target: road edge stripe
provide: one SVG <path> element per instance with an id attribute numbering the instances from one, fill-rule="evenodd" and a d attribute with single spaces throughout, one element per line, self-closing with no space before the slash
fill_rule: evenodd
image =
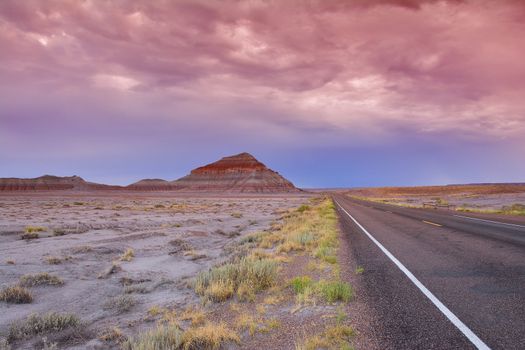
<path id="1" fill-rule="evenodd" d="M 523 225 L 508 223 L 497 221 L 490 220 L 477 218 L 460 215 L 455 214 L 452 216 L 473 220 L 486 222 L 498 224 L 502 225 L 506 225 L 510 226 L 519 227 L 525 228 L 525 225 Z"/>
<path id="2" fill-rule="evenodd" d="M 334 199 L 335 202 L 339 207 L 381 250 L 411 281 L 450 321 L 459 331 L 463 333 L 476 348 L 482 350 L 490 350 L 490 348 L 475 334 L 449 309 L 413 275 L 408 269 L 377 240 L 349 213 Z"/>

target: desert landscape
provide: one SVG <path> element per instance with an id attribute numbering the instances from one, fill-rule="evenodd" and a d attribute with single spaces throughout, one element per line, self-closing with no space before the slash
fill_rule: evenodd
<path id="1" fill-rule="evenodd" d="M 0 0 L 0 350 L 471 350 L 525 350 L 525 140 L 525 0 L 344 0 L 282 1 L 248 0 Z"/>
<path id="2" fill-rule="evenodd" d="M 441 208 L 467 212 L 472 212 L 515 215 L 525 215 L 525 183 L 508 184 L 476 184 L 433 186 L 396 187 L 359 188 L 340 191 L 351 197 L 391 204 L 413 207 Z"/>
<path id="3" fill-rule="evenodd" d="M 57 283 L 38 283 L 30 288 L 33 299 L 31 304 L 1 304 L 0 334 L 9 333 L 9 325 L 34 313 L 67 312 L 94 326 L 83 330 L 97 335 L 101 330 L 117 327 L 124 330 L 131 324 L 140 323 L 152 307 L 163 309 L 167 307 L 182 310 L 192 305 L 199 305 L 199 296 L 186 287 L 186 283 L 199 272 L 230 259 L 235 243 L 250 233 L 266 230 L 288 210 L 308 201 L 305 197 L 287 198 L 187 198 L 174 200 L 169 196 L 111 195 L 95 197 L 73 195 L 59 196 L 47 195 L 2 197 L 0 207 L 1 285 L 14 285 L 24 276 L 44 274 L 56 278 Z M 101 341 L 97 339 L 81 346 L 100 345 Z M 133 334 L 129 328 L 127 334 Z"/>
<path id="4" fill-rule="evenodd" d="M 348 315 L 348 308 L 364 308 L 359 302 L 348 304 L 353 298 L 353 288 L 341 278 L 351 274 L 349 264 L 339 265 L 347 258 L 339 248 L 344 242 L 339 234 L 334 204 L 326 195 L 302 191 L 248 154 L 242 153 L 196 169 L 182 181 L 192 190 L 177 191 L 172 183 L 167 184 L 162 180 L 146 180 L 128 187 L 114 187 L 89 183 L 77 176 L 64 178 L 47 176 L 36 179 L 3 179 L 4 189 L 0 194 L 0 311 L 1 349 L 147 349 L 288 348 L 345 347 L 360 341 Z"/>

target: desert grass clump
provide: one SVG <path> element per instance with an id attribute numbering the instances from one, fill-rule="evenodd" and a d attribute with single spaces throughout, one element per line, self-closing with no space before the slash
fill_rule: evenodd
<path id="1" fill-rule="evenodd" d="M 351 337 L 355 335 L 354 330 L 349 326 L 337 324 L 337 325 L 327 327 L 323 333 L 311 337 L 300 343 L 296 343 L 295 348 L 297 350 L 306 350 L 329 349 L 340 349 L 349 350 L 353 348 L 350 346 Z"/>
<path id="2" fill-rule="evenodd" d="M 134 251 L 132 248 L 128 248 L 120 257 L 119 260 L 122 261 L 127 261 L 127 262 L 131 261 L 134 257 Z"/>
<path id="3" fill-rule="evenodd" d="M 30 274 L 24 275 L 20 277 L 19 284 L 24 287 L 29 287 L 46 285 L 53 286 L 59 286 L 64 284 L 63 280 L 56 276 L 47 273 L 46 271 L 42 273 L 34 274 Z"/>
<path id="4" fill-rule="evenodd" d="M 509 206 L 503 206 L 501 210 L 501 213 L 509 215 L 525 215 L 525 206 L 524 204 L 516 203 Z"/>
<path id="5" fill-rule="evenodd" d="M 297 276 L 290 281 L 290 284 L 295 293 L 295 294 L 299 294 L 303 293 L 306 289 L 312 286 L 314 282 L 312 280 L 309 276 Z"/>
<path id="6" fill-rule="evenodd" d="M 331 264 L 336 264 L 337 262 L 337 258 L 335 254 L 336 252 L 334 247 L 330 247 L 329 245 L 321 244 L 317 249 L 314 254 L 315 257 L 320 259 Z"/>
<path id="7" fill-rule="evenodd" d="M 256 295 L 254 290 L 250 284 L 251 283 L 243 282 L 238 286 L 236 294 L 239 301 L 246 301 L 251 302 L 255 301 Z"/>
<path id="8" fill-rule="evenodd" d="M 318 290 L 320 294 L 327 302 L 332 303 L 338 301 L 347 302 L 351 299 L 353 295 L 353 291 L 351 287 L 348 283 L 340 281 L 322 281 L 318 283 Z"/>
<path id="9" fill-rule="evenodd" d="M 205 312 L 201 309 L 193 307 L 190 307 L 185 310 L 180 317 L 180 319 L 185 321 L 189 321 L 191 322 L 191 326 L 199 326 L 204 324 L 206 320 L 206 316 Z"/>
<path id="10" fill-rule="evenodd" d="M 301 205 L 298 209 L 297 207 L 297 212 L 302 213 L 306 211 L 310 210 L 310 206 L 308 205 Z"/>
<path id="11" fill-rule="evenodd" d="M 25 229 L 25 233 L 31 233 L 47 231 L 45 227 L 37 226 L 26 226 Z"/>
<path id="12" fill-rule="evenodd" d="M 258 243 L 260 242 L 267 233 L 265 232 L 256 232 L 244 236 L 239 242 L 239 244 Z"/>
<path id="13" fill-rule="evenodd" d="M 263 303 L 266 305 L 276 305 L 282 302 L 284 298 L 280 295 L 268 295 L 267 297 L 263 299 Z"/>
<path id="14" fill-rule="evenodd" d="M 268 327 L 270 329 L 276 329 L 280 327 L 281 326 L 281 322 L 276 318 L 272 318 L 266 321 L 267 328 Z"/>
<path id="15" fill-rule="evenodd" d="M 62 259 L 58 257 L 53 256 L 49 256 L 45 258 L 46 262 L 51 265 L 57 265 L 62 263 Z"/>
<path id="16" fill-rule="evenodd" d="M 10 350 L 12 349 L 9 343 L 8 343 L 7 339 L 4 339 L 0 338 L 0 350 Z"/>
<path id="17" fill-rule="evenodd" d="M 127 338 L 119 327 L 113 327 L 103 332 L 102 333 L 99 337 L 100 340 L 107 342 L 112 342 L 121 343 L 125 342 Z"/>
<path id="18" fill-rule="evenodd" d="M 140 294 L 147 294 L 151 292 L 152 291 L 148 286 L 146 283 L 139 283 L 139 284 L 128 286 L 124 289 L 124 293 L 127 294 L 131 294 L 135 293 Z"/>
<path id="19" fill-rule="evenodd" d="M 253 336 L 257 330 L 258 323 L 256 321 L 251 314 L 243 313 L 236 318 L 235 325 L 239 330 L 243 331 L 247 330 L 251 337 L 252 336 Z"/>
<path id="20" fill-rule="evenodd" d="M 276 244 L 280 244 L 283 243 L 284 239 L 282 235 L 277 232 L 274 232 L 269 234 L 265 233 L 262 237 L 259 243 L 259 247 L 265 249 L 273 248 Z"/>
<path id="21" fill-rule="evenodd" d="M 92 247 L 87 245 L 82 245 L 84 246 L 79 246 L 72 248 L 71 253 L 74 254 L 85 254 L 93 251 L 93 249 Z"/>
<path id="22" fill-rule="evenodd" d="M 326 199 L 312 207 L 299 209 L 289 213 L 285 216 L 285 220 L 275 233 L 281 238 L 277 247 L 277 251 L 287 253 L 294 251 L 305 251 L 310 252 L 320 259 L 329 261 L 334 263 L 335 259 L 335 252 L 338 242 L 337 218 L 333 204 L 331 200 Z"/>
<path id="23" fill-rule="evenodd" d="M 16 304 L 24 304 L 31 303 L 33 300 L 32 293 L 27 289 L 18 285 L 14 285 L 16 286 L 11 286 L 7 287 L 0 291 L 0 301 Z"/>
<path id="24" fill-rule="evenodd" d="M 62 236 L 66 234 L 66 231 L 63 229 L 54 229 L 53 232 L 53 236 L 58 237 L 58 236 Z"/>
<path id="25" fill-rule="evenodd" d="M 240 285 L 251 286 L 254 293 L 261 291 L 270 287 L 274 284 L 277 274 L 277 262 L 270 259 L 253 259 L 243 258 L 235 262 L 212 268 L 208 271 L 202 272 L 195 278 L 194 288 L 197 293 L 214 301 L 223 301 L 231 297 L 234 293 L 238 291 Z"/>
<path id="26" fill-rule="evenodd" d="M 314 243 L 315 237 L 315 235 L 311 232 L 305 231 L 303 232 L 299 232 L 295 234 L 291 237 L 291 240 L 296 243 L 302 248 L 299 249 L 305 249 L 303 248 L 310 245 Z"/>
<path id="27" fill-rule="evenodd" d="M 155 317 L 161 314 L 163 310 L 162 308 L 157 305 L 154 305 L 150 307 L 147 312 L 149 317 Z"/>
<path id="28" fill-rule="evenodd" d="M 212 301 L 217 302 L 221 302 L 227 300 L 233 296 L 235 291 L 235 287 L 232 281 L 224 280 L 220 280 L 213 281 L 208 285 L 203 294 L 206 298 Z"/>
<path id="29" fill-rule="evenodd" d="M 129 295 L 121 295 L 108 300 L 104 305 L 104 309 L 109 310 L 113 310 L 120 314 L 127 312 L 133 308 L 137 303 L 135 299 L 135 298 Z"/>
<path id="30" fill-rule="evenodd" d="M 79 327 L 81 323 L 80 319 L 75 314 L 62 314 L 54 312 L 42 315 L 32 314 L 25 320 L 15 322 L 10 326 L 7 338 L 9 342 L 30 337 L 37 335 L 42 335 L 56 332 L 71 328 Z"/>
<path id="31" fill-rule="evenodd" d="M 37 232 L 33 232 L 27 233 L 28 232 L 21 234 L 21 239 L 26 240 L 38 239 L 39 238 L 39 234 Z"/>
<path id="32" fill-rule="evenodd" d="M 112 262 L 112 264 L 103 271 L 96 277 L 99 279 L 104 279 L 109 277 L 109 276 L 122 270 L 122 269 L 118 263 L 114 262 Z"/>
<path id="33" fill-rule="evenodd" d="M 153 329 L 127 341 L 123 344 L 122 349 L 127 350 L 177 350 L 182 348 L 183 342 L 183 332 L 177 325 L 170 323 L 166 325 L 160 325 Z"/>
<path id="34" fill-rule="evenodd" d="M 217 324 L 211 323 L 204 324 L 205 325 L 189 329 L 183 333 L 182 339 L 183 343 L 183 349 L 186 350 L 215 349 L 219 349 L 224 343 L 231 342 L 239 343 L 241 338 L 232 330 L 222 323 Z"/>

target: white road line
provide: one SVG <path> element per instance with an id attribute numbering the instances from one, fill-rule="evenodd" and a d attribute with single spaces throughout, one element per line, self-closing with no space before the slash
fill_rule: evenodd
<path id="1" fill-rule="evenodd" d="M 395 257 L 361 225 L 358 221 L 343 208 L 338 202 L 334 200 L 336 203 L 348 216 L 386 255 L 414 284 L 455 326 L 466 336 L 477 349 L 484 350 L 490 350 L 490 348 L 475 334 L 454 314 L 431 292 Z"/>
<path id="2" fill-rule="evenodd" d="M 454 215 L 455 217 L 459 217 L 468 219 L 480 221 L 492 223 L 512 226 L 525 228 L 525 225 L 514 224 L 502 222 L 490 220 L 475 218 L 466 216 L 458 215 Z"/>

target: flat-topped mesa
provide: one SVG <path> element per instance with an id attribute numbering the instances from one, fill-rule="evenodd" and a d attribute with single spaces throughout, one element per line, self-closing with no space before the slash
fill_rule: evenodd
<path id="1" fill-rule="evenodd" d="M 169 181 L 161 179 L 144 179 L 139 181 L 125 187 L 126 189 L 136 191 L 166 191 L 173 190 L 176 188 Z"/>
<path id="2" fill-rule="evenodd" d="M 205 191 L 212 192 L 255 193 L 269 193 L 298 192 L 299 190 L 290 182 L 276 172 L 268 168 L 262 163 L 248 153 L 240 153 L 240 154 L 223 158 L 216 162 L 192 170 L 190 174 L 171 183 L 176 186 L 176 190 L 192 192 L 201 192 Z"/>
<path id="3" fill-rule="evenodd" d="M 78 176 L 73 176 L 63 177 L 47 175 L 35 178 L 0 178 L 0 191 L 44 191 L 67 190 L 96 190 L 115 189 L 119 187 L 99 184 L 88 182 Z"/>
<path id="4" fill-rule="evenodd" d="M 0 178 L 0 191 L 20 191 L 43 190 L 61 190 L 74 189 L 75 187 L 86 183 L 82 178 L 77 176 L 63 177 L 46 175 L 36 178 Z"/>

